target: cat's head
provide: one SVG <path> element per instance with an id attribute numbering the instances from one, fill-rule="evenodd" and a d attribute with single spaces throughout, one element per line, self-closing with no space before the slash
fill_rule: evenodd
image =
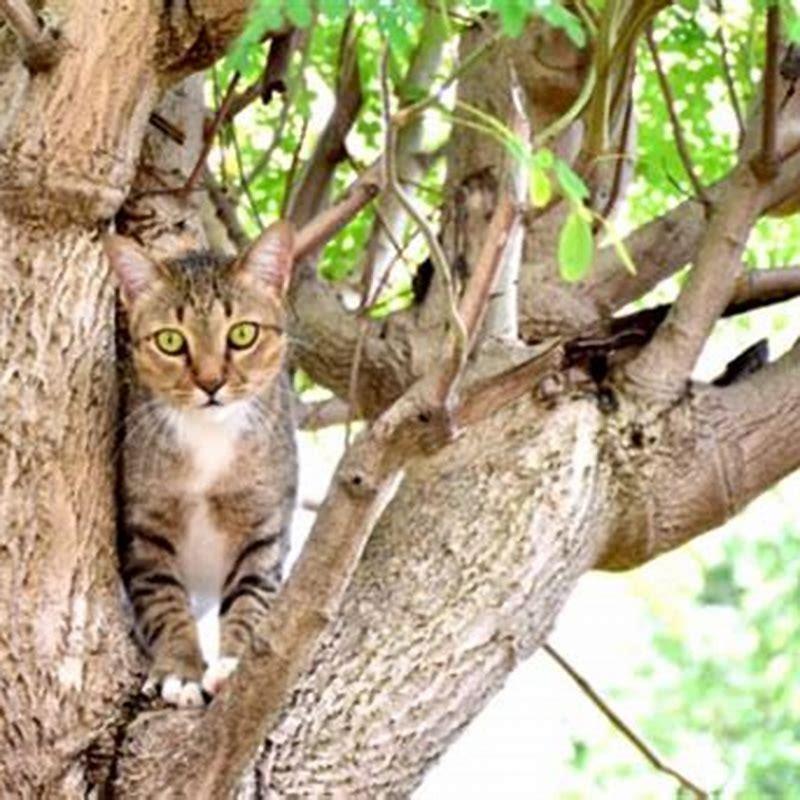
<path id="1" fill-rule="evenodd" d="M 125 307 L 137 376 L 142 385 L 171 406 L 181 409 L 221 409 L 256 396 L 279 375 L 286 344 L 284 297 L 290 278 L 293 254 L 293 232 L 288 222 L 273 223 L 239 258 L 225 259 L 203 251 L 164 261 L 155 260 L 136 243 L 119 235 L 106 237 L 105 249 L 120 283 L 122 303 Z"/>

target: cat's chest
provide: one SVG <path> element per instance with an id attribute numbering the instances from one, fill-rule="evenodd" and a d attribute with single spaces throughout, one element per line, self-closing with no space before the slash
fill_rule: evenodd
<path id="1" fill-rule="evenodd" d="M 182 420 L 176 431 L 183 463 L 180 491 L 184 513 L 184 530 L 179 555 L 183 575 L 190 593 L 201 598 L 213 598 L 218 594 L 227 566 L 231 549 L 230 533 L 221 526 L 217 517 L 213 512 L 211 498 L 218 491 L 231 483 L 236 474 L 237 459 L 240 454 L 242 430 L 236 419 L 214 422 L 189 416 Z"/>
<path id="2" fill-rule="evenodd" d="M 182 490 L 189 495 L 200 495 L 208 493 L 212 488 L 230 474 L 233 469 L 241 432 L 233 425 L 213 424 L 197 422 L 191 418 L 182 425 L 178 436 L 183 458 L 183 471 Z"/>

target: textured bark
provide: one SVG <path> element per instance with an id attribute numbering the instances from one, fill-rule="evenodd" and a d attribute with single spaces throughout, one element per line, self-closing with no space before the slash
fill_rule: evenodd
<path id="1" fill-rule="evenodd" d="M 116 446 L 112 286 L 97 243 L 110 221 L 165 253 L 205 240 L 195 199 L 151 192 L 182 185 L 200 152 L 203 111 L 199 81 L 175 82 L 212 61 L 241 24 L 246 2 L 130 2 L 60 3 L 47 4 L 64 43 L 62 58 L 46 73 L 30 77 L 10 30 L 0 29 L 0 712 L 0 795 L 73 798 L 114 790 L 122 797 L 160 796 L 166 779 L 172 795 L 218 796 L 237 783 L 252 734 L 268 731 L 269 745 L 242 777 L 241 796 L 405 796 L 422 781 L 427 768 L 502 685 L 509 673 L 543 641 L 579 577 L 590 568 L 628 569 L 720 523 L 800 462 L 798 352 L 727 388 L 684 386 L 678 397 L 636 391 L 614 370 L 600 386 L 562 358 L 565 347 L 550 342 L 537 353 L 521 345 L 487 341 L 470 365 L 463 394 L 475 404 L 455 418 L 467 427 L 455 441 L 408 464 L 404 481 L 378 522 L 341 605 L 284 614 L 298 649 L 328 627 L 312 665 L 295 686 L 293 673 L 270 691 L 292 693 L 280 716 L 235 682 L 208 711 L 183 713 L 140 707 L 137 690 L 145 666 L 121 600 L 114 551 L 113 463 Z M 708 265 L 729 251 L 706 228 L 702 207 L 689 201 L 629 237 L 631 251 L 642 269 L 629 277 L 609 249 L 586 284 L 569 288 L 554 280 L 553 235 L 563 211 L 558 205 L 527 221 L 519 300 L 521 331 L 529 341 L 605 330 L 610 313 L 698 256 Z M 508 60 L 518 73 L 535 133 L 571 105 L 582 86 L 586 62 L 561 36 L 534 24 L 523 36 L 490 55 L 491 83 L 474 71 L 461 82 L 461 98 L 507 118 Z M 442 287 L 437 282 L 414 309 L 366 327 L 356 411 L 373 418 L 441 362 L 446 330 Z M 488 213 L 497 203 L 504 154 L 495 144 L 459 127 L 452 141 L 444 232 L 447 256 L 470 274 L 486 241 Z M 315 378 L 346 399 L 362 322 L 344 310 L 335 292 L 305 271 L 293 289 L 299 362 Z M 744 219 L 797 194 L 800 157 L 792 156 Z M 146 125 L 156 104 L 170 87 L 158 113 L 187 133 L 187 144 L 180 148 Z M 592 174 L 593 197 L 604 206 L 620 196 L 619 175 Z M 326 559 L 318 571 L 342 590 L 357 558 Z M 579 164 L 583 123 L 575 123 L 558 142 L 560 153 Z M 311 215 L 327 192 L 326 178 L 303 206 Z M 736 181 L 727 178 L 710 196 L 730 194 Z M 659 369 L 675 358 L 674 348 L 663 347 Z M 344 502 L 331 513 L 343 525 Z M 474 401 L 474 387 L 492 390 Z M 338 113 L 352 119 L 353 104 Z"/>

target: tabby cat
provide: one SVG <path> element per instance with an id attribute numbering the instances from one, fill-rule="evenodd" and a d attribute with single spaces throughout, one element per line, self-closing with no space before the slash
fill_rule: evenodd
<path id="1" fill-rule="evenodd" d="M 128 361 L 125 440 L 122 446 L 122 484 L 123 518 L 120 535 L 121 573 L 136 617 L 138 631 L 153 659 L 147 687 L 160 690 L 165 701 L 181 707 L 198 706 L 218 690 L 248 648 L 280 582 L 296 488 L 297 465 L 289 389 L 282 358 L 286 349 L 284 295 L 291 272 L 293 239 L 289 224 L 276 222 L 239 258 L 225 259 L 203 251 L 164 261 L 155 260 L 130 239 L 107 236 L 105 249 L 120 283 L 132 357 Z M 218 659 L 207 666 L 200 651 L 195 616 L 219 604 L 220 638 Z"/>

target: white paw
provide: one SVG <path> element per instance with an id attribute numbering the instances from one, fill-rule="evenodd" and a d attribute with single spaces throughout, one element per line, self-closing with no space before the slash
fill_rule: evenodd
<path id="1" fill-rule="evenodd" d="M 239 658 L 228 656 L 224 656 L 209 664 L 202 678 L 202 687 L 208 694 L 213 696 L 218 693 L 222 686 L 239 665 Z"/>
<path id="2" fill-rule="evenodd" d="M 203 707 L 205 703 L 203 698 L 201 685 L 195 681 L 187 681 L 173 674 L 167 676 L 163 681 L 161 687 L 161 697 L 168 703 L 180 708 L 192 708 Z"/>

